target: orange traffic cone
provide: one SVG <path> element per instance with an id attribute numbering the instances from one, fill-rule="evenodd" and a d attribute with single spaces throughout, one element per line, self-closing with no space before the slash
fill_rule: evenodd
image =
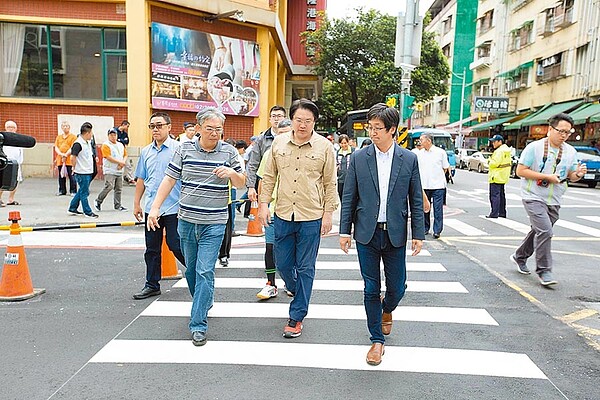
<path id="1" fill-rule="evenodd" d="M 0 282 L 0 301 L 22 301 L 44 293 L 46 289 L 34 289 L 28 267 L 28 265 L 20 233 L 21 228 L 18 222 L 21 219 L 19 211 L 9 211 L 9 221 L 13 221 L 10 227 L 10 235 L 8 241 L 2 274 Z"/>
<path id="2" fill-rule="evenodd" d="M 174 255 L 169 248 L 166 241 L 166 232 L 163 236 L 161 251 L 161 279 L 171 280 L 178 279 L 182 279 L 182 273 L 178 268 L 177 261 Z"/>
<path id="3" fill-rule="evenodd" d="M 264 235 L 263 231 L 262 226 L 258 218 L 258 205 L 256 201 L 251 203 L 250 213 L 248 218 L 247 231 L 246 236 L 260 236 Z"/>

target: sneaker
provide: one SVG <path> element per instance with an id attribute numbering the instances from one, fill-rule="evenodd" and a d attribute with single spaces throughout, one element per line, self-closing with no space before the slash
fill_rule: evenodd
<path id="1" fill-rule="evenodd" d="M 228 259 L 227 257 L 223 257 L 219 259 L 219 262 L 222 267 L 227 267 L 228 265 Z"/>
<path id="2" fill-rule="evenodd" d="M 438 239 L 440 238 L 440 234 L 438 233 L 434 233 L 433 236 L 434 239 Z"/>
<path id="3" fill-rule="evenodd" d="M 121 206 L 119 207 L 115 207 L 115 210 L 120 211 L 125 211 L 129 210 L 125 207 Z"/>
<path id="4" fill-rule="evenodd" d="M 85 217 L 90 218 L 96 218 L 100 217 L 96 214 L 92 212 L 88 214 L 85 214 Z"/>
<path id="5" fill-rule="evenodd" d="M 56 196 L 64 196 L 67 194 L 65 193 L 58 192 L 57 194 L 56 192 Z"/>
<path id="6" fill-rule="evenodd" d="M 516 264 L 518 269 L 517 269 L 519 273 L 527 275 L 530 274 L 530 271 L 526 265 L 526 263 L 520 263 L 516 258 L 516 254 L 512 253 L 510 256 L 511 261 Z"/>
<path id="7" fill-rule="evenodd" d="M 195 347 L 196 346 L 201 346 L 205 345 L 207 341 L 206 334 L 203 332 L 198 331 L 194 331 L 193 333 L 192 331 L 192 341 Z"/>
<path id="8" fill-rule="evenodd" d="M 267 282 L 266 286 L 256 295 L 258 299 L 264 300 L 272 298 L 277 296 L 278 292 L 277 287 L 271 285 L 270 282 Z"/>
<path id="9" fill-rule="evenodd" d="M 285 291 L 287 296 L 290 297 L 294 297 L 295 295 L 295 293 L 287 289 L 288 288 L 284 286 L 284 291 Z"/>
<path id="10" fill-rule="evenodd" d="M 83 213 L 77 210 L 68 210 L 68 214 L 76 216 L 81 215 L 83 215 Z"/>
<path id="11" fill-rule="evenodd" d="M 552 275 L 550 271 L 544 271 L 540 273 L 539 272 L 539 277 L 541 285 L 546 286 L 554 285 L 558 283 L 557 281 L 552 278 Z"/>
<path id="12" fill-rule="evenodd" d="M 284 328 L 283 337 L 286 338 L 295 338 L 300 336 L 302 332 L 302 328 L 303 328 L 302 322 L 289 319 L 288 322 Z"/>
<path id="13" fill-rule="evenodd" d="M 94 206 L 96 210 L 100 212 L 101 210 L 101 203 L 97 200 L 94 201 Z"/>

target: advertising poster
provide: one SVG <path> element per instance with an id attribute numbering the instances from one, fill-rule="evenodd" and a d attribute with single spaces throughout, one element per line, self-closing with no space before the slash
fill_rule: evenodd
<path id="1" fill-rule="evenodd" d="M 191 30 L 152 22 L 152 106 L 157 109 L 197 112 L 205 107 L 216 106 L 225 114 L 236 115 L 258 116 L 259 106 L 260 58 L 258 44 L 254 42 Z"/>

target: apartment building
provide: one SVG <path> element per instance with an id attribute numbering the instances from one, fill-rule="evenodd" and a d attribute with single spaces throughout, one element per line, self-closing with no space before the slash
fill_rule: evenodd
<path id="1" fill-rule="evenodd" d="M 1 0 L 0 5 L 0 85 L 0 109 L 1 123 L 8 119 L 16 120 L 20 132 L 36 137 L 38 144 L 25 152 L 24 174 L 29 175 L 48 175 L 52 173 L 53 145 L 62 121 L 70 122 L 72 132 L 78 133 L 82 121 L 92 121 L 98 143 L 105 141 L 107 129 L 126 119 L 131 122 L 129 155 L 135 157 L 137 150 L 149 142 L 148 119 L 154 111 L 165 110 L 172 116 L 172 132 L 180 134 L 184 122 L 193 121 L 198 110 L 208 106 L 218 106 L 226 115 L 225 138 L 246 139 L 268 127 L 268 109 L 275 104 L 289 105 L 296 97 L 316 97 L 318 79 L 307 67 L 307 50 L 300 39 L 301 32 L 318 29 L 319 12 L 326 9 L 326 0 L 53 0 Z"/>

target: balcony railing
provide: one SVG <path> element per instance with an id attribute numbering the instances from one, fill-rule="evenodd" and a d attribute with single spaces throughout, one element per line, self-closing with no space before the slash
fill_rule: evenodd
<path id="1" fill-rule="evenodd" d="M 490 64 L 490 58 L 491 57 L 487 56 L 485 57 L 481 57 L 474 61 L 470 63 L 469 67 L 471 71 L 472 70 L 483 68 L 488 68 Z"/>

